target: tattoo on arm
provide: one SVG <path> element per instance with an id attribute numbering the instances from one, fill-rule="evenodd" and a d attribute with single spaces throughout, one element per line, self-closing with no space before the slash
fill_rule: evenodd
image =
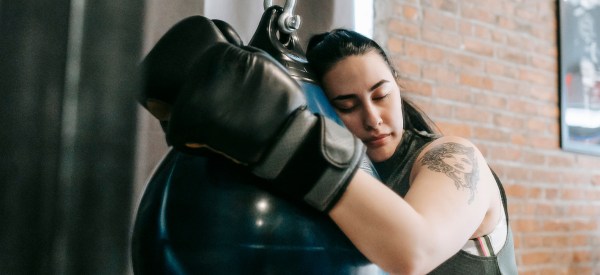
<path id="1" fill-rule="evenodd" d="M 471 195 L 468 202 L 469 204 L 473 201 L 476 190 L 476 186 L 479 180 L 479 168 L 474 148 L 465 146 L 464 145 L 452 142 L 448 142 L 436 146 L 424 154 L 420 161 L 423 166 L 427 165 L 430 170 L 444 173 L 453 180 L 457 189 L 464 188 L 470 189 Z"/>

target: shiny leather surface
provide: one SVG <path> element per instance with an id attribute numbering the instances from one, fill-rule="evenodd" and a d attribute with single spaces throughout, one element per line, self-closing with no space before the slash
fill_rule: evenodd
<path id="1" fill-rule="evenodd" d="M 251 175 L 242 167 L 222 158 L 198 157 L 171 150 L 149 183 L 138 211 L 133 239 L 133 261 L 136 274 L 342 274 L 382 274 L 378 268 L 368 262 L 329 218 L 307 206 L 265 191 L 260 188 L 264 183 Z"/>

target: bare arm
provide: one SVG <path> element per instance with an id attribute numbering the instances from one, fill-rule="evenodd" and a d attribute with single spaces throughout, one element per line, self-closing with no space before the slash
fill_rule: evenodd
<path id="1" fill-rule="evenodd" d="M 454 137 L 442 137 L 425 148 L 413 166 L 411 187 L 404 200 L 386 186 L 362 171 L 358 171 L 339 202 L 330 213 L 331 217 L 364 255 L 383 269 L 393 274 L 423 274 L 429 272 L 456 253 L 479 228 L 490 208 L 495 192 L 495 183 L 483 157 L 474 145 L 465 139 Z M 475 182 L 473 177 L 465 181 L 465 173 L 441 171 L 429 162 L 423 160 L 425 155 L 448 146 L 461 146 L 472 149 L 476 163 L 471 169 L 480 173 Z M 458 153 L 453 157 L 461 157 Z"/>

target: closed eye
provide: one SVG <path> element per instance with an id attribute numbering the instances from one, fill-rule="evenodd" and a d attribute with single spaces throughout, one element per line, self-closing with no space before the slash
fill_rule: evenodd
<path id="1" fill-rule="evenodd" d="M 381 97 L 375 98 L 373 99 L 375 100 L 382 100 L 388 97 L 389 94 L 387 94 Z"/>

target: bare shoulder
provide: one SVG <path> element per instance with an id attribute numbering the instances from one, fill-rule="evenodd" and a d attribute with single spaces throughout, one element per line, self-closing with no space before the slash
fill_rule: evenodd
<path id="1" fill-rule="evenodd" d="M 469 205 L 474 200 L 476 195 L 482 191 L 486 194 L 490 186 L 489 181 L 493 181 L 493 177 L 483 156 L 479 150 L 473 143 L 466 139 L 455 136 L 444 136 L 434 141 L 424 148 L 417 158 L 413 166 L 411 174 L 411 184 L 419 175 L 428 174 L 436 174 L 442 177 L 450 179 L 456 189 L 470 192 L 468 201 Z"/>

